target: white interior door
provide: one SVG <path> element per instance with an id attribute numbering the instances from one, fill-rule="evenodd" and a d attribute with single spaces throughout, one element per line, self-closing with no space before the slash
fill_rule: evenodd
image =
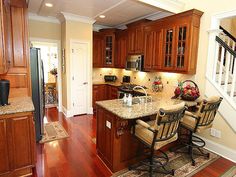
<path id="1" fill-rule="evenodd" d="M 88 83 L 87 73 L 88 59 L 88 43 L 72 42 L 71 49 L 71 91 L 72 111 L 73 115 L 85 114 L 87 113 Z"/>

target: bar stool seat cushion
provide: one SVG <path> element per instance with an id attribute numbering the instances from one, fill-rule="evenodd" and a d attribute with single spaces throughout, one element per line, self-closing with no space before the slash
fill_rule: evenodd
<path id="1" fill-rule="evenodd" d="M 152 144 L 154 133 L 149 130 L 146 128 L 138 124 L 135 127 L 135 136 L 136 136 L 150 146 L 152 145 Z M 159 141 L 155 143 L 154 149 L 157 150 L 168 144 L 177 140 L 178 139 L 178 135 L 176 133 L 173 137 L 167 140 Z M 152 120 L 154 121 L 145 122 L 148 124 L 149 124 L 151 129 L 155 130 L 156 126 L 155 126 L 156 124 L 156 120 Z"/>

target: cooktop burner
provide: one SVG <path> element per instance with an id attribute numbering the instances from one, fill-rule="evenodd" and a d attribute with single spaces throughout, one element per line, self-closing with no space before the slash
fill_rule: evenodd
<path id="1" fill-rule="evenodd" d="M 118 88 L 120 91 L 125 91 L 123 92 L 128 91 L 133 91 L 133 88 L 140 85 L 135 84 L 124 84 L 122 85 Z M 141 86 L 145 89 L 147 89 L 147 87 L 143 86 Z M 138 87 L 137 90 L 139 89 Z"/>

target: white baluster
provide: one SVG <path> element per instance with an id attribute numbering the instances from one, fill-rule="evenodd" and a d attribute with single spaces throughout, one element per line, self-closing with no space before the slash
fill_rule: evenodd
<path id="1" fill-rule="evenodd" d="M 230 96 L 232 100 L 234 96 L 235 87 L 236 77 L 236 61 L 235 61 L 233 69 L 233 76 L 231 89 Z M 236 58 L 234 57 L 233 58 L 234 61 Z"/>
<path id="2" fill-rule="evenodd" d="M 216 81 L 217 67 L 218 60 L 219 58 L 219 54 L 220 46 L 218 42 L 214 43 L 216 44 L 215 51 L 214 61 L 213 70 L 213 78 L 212 76 L 213 81 Z"/>
<path id="3" fill-rule="evenodd" d="M 225 48 L 223 47 L 222 46 L 221 53 L 220 67 L 219 72 L 219 76 L 218 83 L 220 87 L 221 85 L 222 78 L 223 66 L 224 58 Z"/>
<path id="4" fill-rule="evenodd" d="M 227 51 L 226 52 L 226 56 L 225 59 L 226 57 L 225 68 L 225 78 L 224 83 L 225 81 L 224 90 L 227 94 L 227 90 L 229 78 L 230 63 L 231 54 Z"/>

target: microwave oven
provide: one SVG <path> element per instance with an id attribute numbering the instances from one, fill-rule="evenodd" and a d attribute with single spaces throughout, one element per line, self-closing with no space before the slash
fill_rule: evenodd
<path id="1" fill-rule="evenodd" d="M 144 57 L 143 55 L 130 55 L 127 57 L 126 64 L 126 70 L 135 71 L 143 71 Z"/>

